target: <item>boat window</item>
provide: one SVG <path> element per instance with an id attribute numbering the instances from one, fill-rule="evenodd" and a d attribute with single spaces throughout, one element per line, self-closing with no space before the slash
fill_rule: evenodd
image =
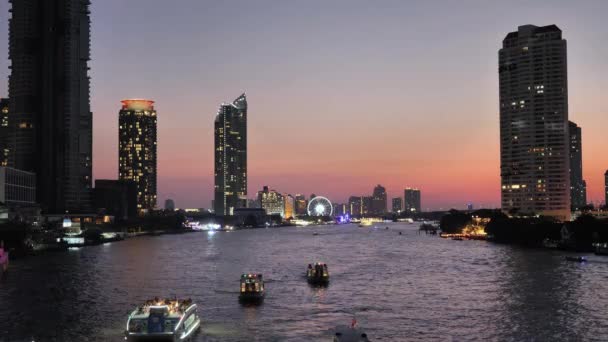
<path id="1" fill-rule="evenodd" d="M 191 327 L 195 320 L 196 316 L 197 315 L 191 314 L 190 314 L 188 318 L 185 320 L 184 325 L 185 330 L 187 330 Z"/>

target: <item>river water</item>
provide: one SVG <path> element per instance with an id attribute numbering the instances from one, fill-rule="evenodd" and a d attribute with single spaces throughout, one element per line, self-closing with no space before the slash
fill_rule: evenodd
<path id="1" fill-rule="evenodd" d="M 393 341 L 573 341 L 608 340 L 608 257 L 590 256 L 587 265 L 565 261 L 563 252 L 527 249 L 478 241 L 454 241 L 418 234 L 416 224 L 382 224 L 377 228 L 359 228 L 355 225 L 247 230 L 214 234 L 198 233 L 136 238 L 120 242 L 13 261 L 8 275 L 0 281 L 0 341 L 122 341 L 127 314 L 146 299 L 156 296 L 191 297 L 198 305 L 204 323 L 196 341 L 332 341 L 331 329 L 338 325 L 348 325 L 354 317 L 372 340 Z M 237 301 L 240 273 L 262 272 L 266 279 L 267 298 L 262 306 L 243 307 Z M 315 288 L 308 285 L 304 276 L 306 265 L 316 261 L 328 262 L 331 278 L 329 288 Z"/>

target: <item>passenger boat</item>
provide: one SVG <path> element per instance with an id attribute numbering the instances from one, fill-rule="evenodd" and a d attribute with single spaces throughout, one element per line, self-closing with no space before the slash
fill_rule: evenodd
<path id="1" fill-rule="evenodd" d="M 569 261 L 582 262 L 586 262 L 587 260 L 587 258 L 583 256 L 566 256 L 565 259 Z"/>
<path id="2" fill-rule="evenodd" d="M 335 342 L 368 342 L 370 341 L 366 333 L 362 329 L 358 328 L 355 321 L 355 323 L 350 326 L 340 326 L 336 328 L 333 340 Z"/>
<path id="3" fill-rule="evenodd" d="M 263 301 L 265 294 L 263 275 L 261 274 L 246 273 L 241 275 L 240 284 L 240 288 L 239 301 L 243 302 L 256 303 Z"/>
<path id="4" fill-rule="evenodd" d="M 164 300 L 156 298 L 147 301 L 141 306 L 135 309 L 129 316 L 126 327 L 125 336 L 125 340 L 130 341 L 190 341 L 195 333 L 200 327 L 201 321 L 197 313 L 197 305 L 193 304 L 191 300 L 186 300 L 168 299 Z"/>
<path id="5" fill-rule="evenodd" d="M 307 270 L 307 274 L 306 272 L 308 282 L 312 284 L 319 284 L 321 285 L 329 283 L 329 274 L 327 264 L 318 262 L 313 265 L 309 264 Z"/>

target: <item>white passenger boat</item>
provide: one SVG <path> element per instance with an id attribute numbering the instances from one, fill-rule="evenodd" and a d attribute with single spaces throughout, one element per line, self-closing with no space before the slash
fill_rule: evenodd
<path id="1" fill-rule="evenodd" d="M 201 321 L 197 313 L 197 305 L 193 304 L 191 300 L 163 300 L 157 298 L 147 301 L 143 305 L 135 309 L 130 315 L 128 319 L 124 338 L 128 341 L 189 341 L 200 327 Z"/>

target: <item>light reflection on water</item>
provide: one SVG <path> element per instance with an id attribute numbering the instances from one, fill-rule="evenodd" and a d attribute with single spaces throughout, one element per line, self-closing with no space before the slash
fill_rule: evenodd
<path id="1" fill-rule="evenodd" d="M 392 229 L 358 228 L 354 226 L 265 229 L 217 233 L 212 236 L 205 233 L 139 238 L 102 246 L 91 247 L 12 262 L 9 276 L 0 283 L 0 336 L 14 340 L 101 341 L 121 339 L 127 315 L 133 307 L 150 297 L 159 296 L 191 297 L 199 305 L 204 327 L 197 337 L 198 341 L 284 340 L 331 340 L 331 329 L 338 325 L 348 325 L 354 315 L 373 340 L 480 340 L 544 341 L 557 340 L 604 340 L 608 334 L 607 258 L 591 256 L 588 264 L 566 262 L 560 252 L 524 249 L 476 241 L 453 241 L 417 234 L 416 225 L 388 224 Z M 261 272 L 267 280 L 265 303 L 257 308 L 238 305 L 238 280 L 241 272 Z M 332 276 L 328 288 L 313 288 L 306 283 L 304 273 L 307 263 L 326 261 Z"/>

